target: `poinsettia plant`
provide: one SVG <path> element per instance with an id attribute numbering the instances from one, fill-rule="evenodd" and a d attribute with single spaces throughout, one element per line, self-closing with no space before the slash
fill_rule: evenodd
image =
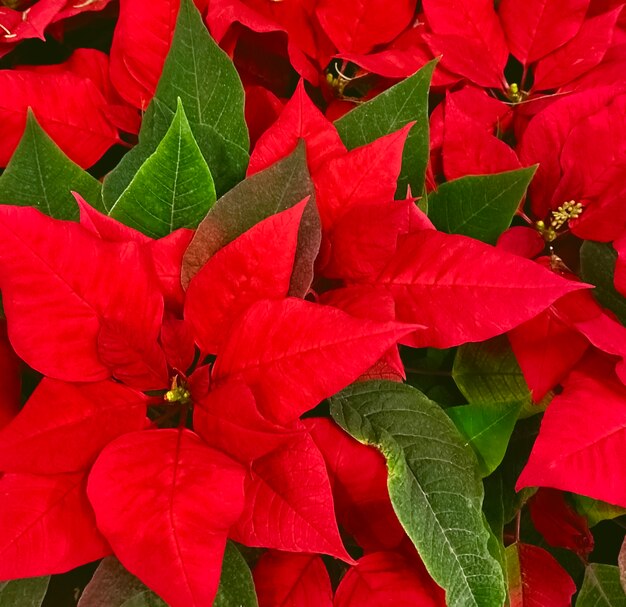
<path id="1" fill-rule="evenodd" d="M 619 605 L 626 602 L 625 485 L 619 462 L 626 446 L 626 214 L 623 201 L 625 94 L 623 81 L 625 2 L 613 0 L 429 1 L 365 2 L 214 0 L 87 2 L 5 0 L 0 10 L 1 114 L 0 174 L 0 605 L 228 607 L 342 607 L 398 605 L 493 607 Z"/>

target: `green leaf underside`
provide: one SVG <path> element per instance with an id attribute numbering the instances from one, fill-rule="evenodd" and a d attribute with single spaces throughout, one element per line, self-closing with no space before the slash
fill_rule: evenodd
<path id="1" fill-rule="evenodd" d="M 139 137 L 139 144 L 130 151 L 104 181 L 103 196 L 105 207 L 109 210 L 131 181 L 146 159 L 152 154 L 172 123 L 180 97 L 195 139 L 212 173 L 218 196 L 223 194 L 244 178 L 248 162 L 249 137 L 244 117 L 244 91 L 235 67 L 227 56 L 212 39 L 199 13 L 191 0 L 182 0 L 172 44 L 155 95 L 144 116 Z"/>
<path id="2" fill-rule="evenodd" d="M 519 401 L 504 403 L 495 403 L 487 405 L 470 405 L 445 409 L 460 432 L 467 440 L 466 444 L 471 445 L 478 458 L 482 477 L 486 477 L 494 471 L 501 462 L 505 454 L 508 443 L 516 422 L 522 405 Z"/>
<path id="3" fill-rule="evenodd" d="M 0 607 L 40 607 L 46 594 L 49 583 L 50 577 L 40 577 L 16 580 L 5 582 L 0 582 Z"/>
<path id="4" fill-rule="evenodd" d="M 428 95 L 432 76 L 437 60 L 428 63 L 412 76 L 381 93 L 371 100 L 355 108 L 334 123 L 345 145 L 350 149 L 365 145 L 383 136 L 398 130 L 414 120 L 416 123 L 409 133 L 404 150 L 402 169 L 398 182 L 397 197 L 405 198 L 409 185 L 413 195 L 419 196 L 424 189 L 425 173 L 428 161 L 429 149 Z"/>
<path id="5" fill-rule="evenodd" d="M 581 270 L 581 277 L 586 282 L 592 284 L 596 287 L 592 292 L 600 304 L 613 312 L 622 324 L 626 324 L 626 299 L 615 289 L 614 282 L 615 267 L 617 259 L 617 251 L 609 244 L 590 241 L 585 241 L 580 250 Z"/>
<path id="6" fill-rule="evenodd" d="M 93 206 L 99 207 L 101 185 L 97 180 L 68 158 L 39 125 L 33 113 L 29 110 L 24 134 L 5 171 L 0 177 L 0 204 L 9 205 L 32 206 L 52 217 L 59 219 L 74 220 L 79 216 L 78 207 L 71 192 L 76 191 Z"/>
<path id="7" fill-rule="evenodd" d="M 615 566 L 594 563 L 587 566 L 582 587 L 576 601 L 576 607 L 626 607 L 626 594 L 620 583 L 619 567 Z"/>
<path id="8" fill-rule="evenodd" d="M 245 560 L 235 545 L 229 542 L 225 552 L 219 589 L 212 607 L 257 607 L 258 605 L 254 584 L 251 572 Z"/>
<path id="9" fill-rule="evenodd" d="M 110 216 L 127 225 L 133 227 L 154 238 L 162 237 L 181 227 L 194 228 L 214 204 L 216 196 L 214 183 L 209 169 L 194 138 L 182 105 L 179 99 L 178 108 L 170 127 L 155 151 L 144 163 L 120 197 L 109 211 Z"/>
<path id="10" fill-rule="evenodd" d="M 537 167 L 530 167 L 491 175 L 467 176 L 442 184 L 437 191 L 429 194 L 429 218 L 439 230 L 449 233 L 465 235 L 495 245 L 500 235 L 509 227 Z"/>
<path id="11" fill-rule="evenodd" d="M 331 399 L 331 412 L 335 420 L 354 437 L 364 443 L 376 445 L 386 457 L 389 474 L 388 485 L 391 500 L 397 515 L 435 581 L 446 590 L 446 602 L 449 607 L 491 607 L 504 604 L 505 592 L 502 570 L 488 550 L 489 532 L 485 526 L 481 510 L 483 491 L 476 459 L 451 421 L 438 405 L 410 386 L 384 381 L 372 381 L 353 385 Z"/>
<path id="12" fill-rule="evenodd" d="M 293 153 L 284 159 L 243 181 L 217 201 L 200 225 L 184 257 L 182 273 L 183 285 L 187 285 L 190 280 L 214 253 L 255 225 L 270 216 L 292 207 L 308 196 L 314 201 L 314 188 L 308 171 L 304 146 L 301 142 Z M 308 207 L 302 222 L 315 223 L 314 218 L 307 217 Z M 312 273 L 313 259 L 309 264 Z M 298 273 L 297 261 L 294 274 Z M 315 210 L 314 204 L 307 206 Z"/>
<path id="13" fill-rule="evenodd" d="M 452 371 L 452 376 L 460 391 L 470 404 L 522 403 L 520 417 L 526 417 L 542 412 L 545 407 L 533 404 L 531 393 L 526 383 L 518 363 L 505 336 L 499 336 L 483 342 L 464 344 L 458 348 Z"/>

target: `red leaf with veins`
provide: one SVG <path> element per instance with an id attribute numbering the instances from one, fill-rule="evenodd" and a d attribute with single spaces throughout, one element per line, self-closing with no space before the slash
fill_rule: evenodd
<path id="1" fill-rule="evenodd" d="M 481 341 L 506 332 L 536 315 L 566 293 L 588 286 L 566 280 L 532 262 L 464 236 L 446 234 L 432 230 L 423 230 L 404 237 L 396 253 L 384 270 L 372 283 L 389 291 L 393 296 L 396 303 L 396 318 L 403 322 L 414 322 L 427 326 L 405 341 L 417 346 L 445 348 L 469 342 Z"/>
<path id="2" fill-rule="evenodd" d="M 323 228 L 327 229 L 350 208 L 363 205 L 388 201 L 393 201 L 401 169 L 404 146 L 410 130 L 415 123 L 409 123 L 400 130 L 377 139 L 371 143 L 354 149 L 341 156 L 331 158 L 323 165 L 315 176 L 315 183 L 318 207 Z"/>
<path id="3" fill-rule="evenodd" d="M 90 79 L 82 78 L 68 72 L 59 74 L 41 74 L 27 70 L 0 70 L 0 149 L 0 166 L 6 166 L 24 131 L 28 107 L 32 109 L 39 123 L 46 132 L 72 160 L 84 168 L 92 166 L 110 147 L 119 142 L 117 131 L 106 118 L 107 102 L 99 89 Z"/>
<path id="4" fill-rule="evenodd" d="M 594 549 L 594 539 L 589 529 L 586 518 L 577 513 L 566 501 L 563 492 L 545 488 L 541 488 L 528 502 L 530 514 L 535 528 L 539 531 L 550 546 L 566 548 L 573 551 L 584 558 Z"/>
<path id="5" fill-rule="evenodd" d="M 502 0 L 499 6 L 499 14 L 512 54 L 523 64 L 527 66 L 544 57 L 573 38 L 580 29 L 591 0 L 528 0 L 521 2 L 514 0 Z"/>
<path id="6" fill-rule="evenodd" d="M 72 384 L 44 377 L 15 419 L 0 432 L 0 471 L 38 474 L 56 474 L 76 472 L 86 469 L 92 464 L 103 447 L 120 435 L 142 429 L 146 423 L 147 396 L 114 381 Z"/>
<path id="7" fill-rule="evenodd" d="M 391 41 L 410 25 L 416 9 L 417 0 L 401 0 L 394 2 L 393 10 L 389 10 L 389 4 L 384 0 L 351 0 L 340 2 L 332 0 L 321 0 L 317 3 L 316 14 L 323 29 L 341 53 L 367 53 L 371 51 L 377 46 Z"/>
<path id="8" fill-rule="evenodd" d="M 262 556 L 255 567 L 253 572 L 256 591 L 260 607 L 333 607 L 333 592 L 329 576 L 322 559 L 316 555 L 283 553 L 271 551 Z"/>
<path id="9" fill-rule="evenodd" d="M 326 119 L 319 109 L 315 106 L 306 93 L 302 79 L 293 95 L 274 124 L 260 137 L 251 155 L 247 175 L 250 176 L 273 164 L 277 161 L 287 156 L 294 151 L 300 139 L 304 139 L 307 153 L 307 160 L 311 173 L 315 173 L 327 159 L 344 154 L 346 150 L 335 127 Z"/>
<path id="10" fill-rule="evenodd" d="M 563 393 L 555 397 L 545 413 L 539 434 L 527 464 L 517 482 L 516 489 L 532 486 L 551 487 L 587 496 L 626 508 L 626 487 L 621 470 L 614 462 L 620 460 L 626 449 L 626 388 L 615 377 L 611 369 L 612 361 L 600 362 L 586 358 L 566 380 Z"/>
<path id="11" fill-rule="evenodd" d="M 474 76 L 481 76 L 481 83 L 474 79 L 478 85 L 485 86 L 501 87 L 503 79 L 503 71 L 508 59 L 509 52 L 501 26 L 491 0 L 423 0 L 423 8 L 426 21 L 433 35 L 428 43 L 437 55 L 444 49 L 444 67 L 471 79 L 472 75 L 463 71 L 463 63 L 469 60 L 478 72 Z M 449 61 L 445 57 L 451 54 L 455 56 Z M 460 71 L 454 68 L 458 61 Z"/>
<path id="12" fill-rule="evenodd" d="M 555 89 L 563 86 L 584 74 L 599 64 L 605 55 L 611 43 L 616 22 L 622 7 L 615 10 L 584 21 L 578 33 L 564 45 L 538 62 L 534 73 L 533 90 Z"/>
<path id="13" fill-rule="evenodd" d="M 342 430 L 332 420 L 320 418 L 303 420 L 306 426 L 324 458 L 330 479 L 338 522 L 357 542 L 367 552 L 382 550 L 391 550 L 399 547 L 406 535 L 397 518 L 391 504 L 387 488 L 387 469 L 384 457 L 375 448 L 361 444 Z"/>
<path id="14" fill-rule="evenodd" d="M 396 607 L 445 607 L 444 591 L 431 579 L 423 565 L 418 559 L 409 559 L 399 553 L 391 552 L 377 552 L 362 557 L 348 572 L 341 581 L 335 595 L 334 607 L 379 607 L 383 605 L 392 605 Z"/>
<path id="15" fill-rule="evenodd" d="M 263 417 L 259 411 L 252 391 L 244 383 L 233 381 L 224 384 L 195 401 L 193 424 L 195 431 L 209 444 L 223 451 L 238 461 L 247 464 L 273 451 L 303 433 L 302 427 L 298 424 L 291 428 L 278 425 Z"/>
<path id="16" fill-rule="evenodd" d="M 0 479 L 0 494 L 4 498 L 0 510 L 0 579 L 7 580 L 61 573 L 108 555 L 111 551 L 106 541 L 97 529 L 93 512 L 85 494 L 85 475 L 81 473 L 49 476 L 38 476 L 26 474 L 4 474 Z"/>
<path id="17" fill-rule="evenodd" d="M 476 175 L 498 173 L 521 168 L 521 164 L 515 152 L 509 145 L 492 134 L 492 128 L 486 128 L 465 114 L 453 97 L 449 96 L 446 101 L 445 108 L 444 134 L 442 155 L 445 176 L 448 181 L 468 175 Z"/>
<path id="18" fill-rule="evenodd" d="M 111 49 L 110 71 L 111 79 L 121 97 L 138 109 L 145 110 L 153 96 L 171 43 L 180 1 L 175 0 L 121 0 L 119 17 L 114 33 Z"/>
<path id="19" fill-rule="evenodd" d="M 292 298 L 282 300 L 255 303 L 234 326 L 213 367 L 213 378 L 216 383 L 237 378 L 250 386 L 257 400 L 261 413 L 269 419 L 286 425 L 323 400 L 349 385 L 379 359 L 381 355 L 415 327 L 391 322 L 375 322 L 355 318 L 337 309 Z"/>
<path id="20" fill-rule="evenodd" d="M 185 302 L 185 318 L 193 327 L 197 343 L 204 352 L 215 354 L 227 336 L 233 322 L 252 304 L 263 299 L 284 299 L 289 291 L 298 241 L 299 230 L 303 212 L 308 202 L 308 198 L 293 207 L 269 217 L 257 224 L 213 255 L 193 278 L 188 287 Z"/>
<path id="21" fill-rule="evenodd" d="M 568 574 L 551 554 L 539 547 L 527 544 L 517 543 L 507 547 L 507 566 L 508 570 L 510 607 L 570 607 L 572 595 L 576 592 L 576 585 Z"/>
<path id="22" fill-rule="evenodd" d="M 126 328 L 141 341 L 136 347 L 149 346 L 158 336 L 163 310 L 163 302 L 152 274 L 138 245 L 134 243 L 110 243 L 99 240 L 76 223 L 51 219 L 34 209 L 2 205 L 0 209 L 0 255 L 3 261 L 0 271 L 0 282 L 11 342 L 16 351 L 30 366 L 47 375 L 68 381 L 94 381 L 108 378 L 110 369 L 100 360 L 97 349 L 97 340 L 103 321 L 111 321 Z"/>
<path id="23" fill-rule="evenodd" d="M 244 469 L 221 453 L 206 446 L 197 435 L 187 430 L 170 429 L 139 432 L 125 435 L 108 445 L 95 463 L 89 476 L 88 495 L 96 513 L 98 527 L 107 538 L 122 564 L 173 607 L 204 607 L 211 604 L 217 591 L 228 530 L 238 517 L 242 509 Z"/>
<path id="24" fill-rule="evenodd" d="M 305 434 L 252 463 L 245 485 L 245 506 L 242 516 L 231 531 L 233 539 L 248 546 L 273 548 L 278 550 L 329 554 L 349 563 L 353 562 L 346 551 L 341 540 L 334 515 L 333 502 L 330 485 L 323 458 L 309 435 Z"/>

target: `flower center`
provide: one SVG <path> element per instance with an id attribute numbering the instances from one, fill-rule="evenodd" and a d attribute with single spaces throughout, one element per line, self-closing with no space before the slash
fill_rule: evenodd
<path id="1" fill-rule="evenodd" d="M 559 236 L 559 230 L 563 229 L 570 220 L 578 218 L 582 213 L 584 209 L 582 204 L 572 200 L 562 204 L 555 210 L 551 212 L 551 218 L 549 226 L 542 220 L 536 222 L 535 226 L 546 242 L 552 242 Z"/>
<path id="2" fill-rule="evenodd" d="M 191 394 L 187 387 L 185 382 L 176 375 L 172 380 L 171 389 L 164 394 L 164 399 L 167 403 L 174 404 L 187 405 L 191 403 Z"/>

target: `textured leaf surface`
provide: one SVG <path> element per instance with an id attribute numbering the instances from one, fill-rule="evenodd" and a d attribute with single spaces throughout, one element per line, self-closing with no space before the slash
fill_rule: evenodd
<path id="1" fill-rule="evenodd" d="M 126 568 L 138 577 L 173 607 L 200 607 L 212 603 L 217 591 L 227 531 L 239 516 L 243 503 L 243 469 L 221 453 L 210 448 L 196 435 L 188 430 L 173 430 L 148 431 L 128 434 L 111 443 L 102 453 L 94 465 L 89 477 L 88 494 L 95 511 L 99 527 Z"/>
<path id="2" fill-rule="evenodd" d="M 44 598 L 47 590 L 50 579 L 49 577 L 34 578 L 24 579 L 7 582 L 0 582 L 0 607 L 41 607 Z"/>
<path id="3" fill-rule="evenodd" d="M 215 201 L 215 188 L 210 171 L 194 138 L 182 105 L 179 99 L 176 113 L 168 130 L 154 152 L 144 163 L 120 197 L 108 211 L 109 216 L 154 238 L 166 236 L 177 229 L 185 227 L 195 228 Z"/>
<path id="4" fill-rule="evenodd" d="M 55 474 L 80 471 L 90 466 L 102 448 L 123 433 L 142 429 L 146 422 L 146 396 L 114 381 L 72 384 L 44 377 L 16 418 L 0 434 L 0 469 L 6 472 L 25 472 L 35 474 Z"/>
<path id="5" fill-rule="evenodd" d="M 428 197 L 429 207 L 429 218 L 439 230 L 449 233 L 466 235 L 490 244 L 496 244 L 498 238 L 510 225 L 536 169 L 532 167 L 493 175 L 475 176 L 471 175 L 444 183 Z"/>
<path id="6" fill-rule="evenodd" d="M 570 607 L 572 595 L 576 592 L 576 585 L 566 571 L 562 568 L 554 557 L 544 549 L 529 544 L 515 543 L 506 548 L 506 560 L 509 589 L 510 607 Z"/>
<path id="7" fill-rule="evenodd" d="M 185 318 L 194 328 L 196 340 L 204 352 L 216 353 L 221 343 L 227 336 L 233 321 L 252 304 L 262 299 L 285 299 L 289 291 L 298 241 L 299 228 L 307 202 L 303 201 L 292 208 L 267 218 L 221 249 L 210 259 L 189 284 L 185 301 Z"/>
<path id="8" fill-rule="evenodd" d="M 33 114 L 29 112 L 24 134 L 5 171 L 0 177 L 0 204 L 10 205 L 32 206 L 53 217 L 60 219 L 77 219 L 79 212 L 71 191 L 78 192 L 95 207 L 99 205 L 101 184 L 68 158 L 41 128 Z"/>
<path id="9" fill-rule="evenodd" d="M 217 251 L 254 226 L 270 216 L 292 207 L 308 196 L 314 201 L 314 188 L 308 171 L 304 146 L 300 144 L 292 154 L 269 168 L 244 180 L 219 200 L 200 224 L 184 257 L 182 276 L 183 285 L 187 286 L 190 280 Z M 303 260 L 297 267 L 303 276 L 301 280 L 302 286 L 308 282 L 304 293 L 312 281 L 313 261 L 310 256 L 303 256 Z M 303 231 L 303 236 L 310 231 L 317 232 L 319 245 L 319 219 L 313 207 L 305 216 L 307 228 Z"/>
<path id="10" fill-rule="evenodd" d="M 378 360 L 380 356 L 411 330 L 411 326 L 390 322 L 384 323 L 354 318 L 338 309 L 292 298 L 284 300 L 262 301 L 253 305 L 234 327 L 220 352 L 213 368 L 213 379 L 217 382 L 232 378 L 242 380 L 252 388 L 262 413 L 269 419 L 283 423 L 288 423 L 355 380 Z"/>
<path id="11" fill-rule="evenodd" d="M 576 602 L 576 607 L 622 607 L 626 606 L 626 594 L 620 583 L 619 567 L 604 564 L 592 563 L 586 567 L 584 581 Z"/>
<path id="12" fill-rule="evenodd" d="M 258 603 L 253 580 L 251 572 L 245 560 L 239 551 L 232 542 L 228 542 L 225 550 L 220 579 L 220 585 L 212 607 L 257 607 Z"/>
<path id="13" fill-rule="evenodd" d="M 172 42 L 155 95 L 143 119 L 138 145 L 126 155 L 117 167 L 108 175 L 103 187 L 103 197 L 106 208 L 110 209 L 131 181 L 145 160 L 152 154 L 172 123 L 180 97 L 196 141 L 211 171 L 218 195 L 222 195 L 243 178 L 248 161 L 248 134 L 244 118 L 244 95 L 243 88 L 233 64 L 212 39 L 191 0 L 182 0 Z"/>
<path id="14" fill-rule="evenodd" d="M 531 318 L 567 293 L 586 286 L 569 281 L 532 262 L 464 236 L 447 234 L 433 230 L 422 230 L 406 236 L 400 243 L 394 256 L 376 279 L 376 284 L 388 290 L 393 296 L 396 303 L 396 316 L 399 321 L 420 323 L 428 328 L 415 335 L 415 345 L 444 348 L 472 341 L 481 341 L 503 333 Z"/>
<path id="15" fill-rule="evenodd" d="M 90 234 L 78 224 L 49 218 L 34 209 L 6 206 L 0 206 L 0 252 L 3 262 L 0 272 L 0 281 L 11 343 L 21 358 L 38 371 L 65 381 L 94 381 L 107 378 L 111 372 L 101 361 L 97 352 L 97 338 L 103 318 L 115 321 L 134 333 L 140 343 L 156 341 L 163 309 L 163 301 L 153 277 L 137 244 L 103 242 Z"/>
<path id="16" fill-rule="evenodd" d="M 428 99 L 430 83 L 436 62 L 430 62 L 415 74 L 378 95 L 373 99 L 355 108 L 335 123 L 336 128 L 349 149 L 365 145 L 383 136 L 394 132 L 410 123 L 415 122 L 409 134 L 404 152 L 402 169 L 398 183 L 398 192 L 401 197 L 405 197 L 408 185 L 415 195 L 420 195 L 424 185 L 424 178 L 429 152 Z"/>
<path id="17" fill-rule="evenodd" d="M 85 475 L 75 474 L 40 476 L 25 474 L 4 474 L 0 480 L 0 493 L 3 497 L 3 506 L 0 512 L 0 579 L 4 580 L 62 573 L 110 554 L 110 548 L 97 529 L 93 512 L 85 494 Z"/>
<path id="18" fill-rule="evenodd" d="M 540 433 L 527 464 L 517 483 L 517 488 L 533 486 L 546 486 L 585 495 L 626 508 L 626 489 L 621 472 L 612 462 L 620 460 L 626 451 L 626 387 L 610 376 L 610 370 L 605 367 L 600 369 L 582 369 L 570 375 L 561 394 L 555 397 L 544 415 Z"/>
<path id="19" fill-rule="evenodd" d="M 231 531 L 232 538 L 245 545 L 256 547 L 266 547 L 285 551 L 329 554 L 350 563 L 352 560 L 344 548 L 335 519 L 330 483 L 322 455 L 308 434 L 293 440 L 282 447 L 255 461 L 250 468 L 245 487 L 245 505 L 243 513 Z"/>
<path id="20" fill-rule="evenodd" d="M 449 607 L 501 605 L 504 601 L 504 583 L 499 564 L 490 556 L 487 546 L 488 532 L 484 525 L 481 511 L 483 491 L 476 459 L 450 420 L 438 405 L 410 386 L 386 382 L 365 382 L 351 387 L 331 399 L 331 413 L 337 422 L 360 441 L 378 446 L 387 458 L 389 473 L 388 483 L 391 500 L 399 518 L 433 578 L 446 592 L 446 600 Z"/>

